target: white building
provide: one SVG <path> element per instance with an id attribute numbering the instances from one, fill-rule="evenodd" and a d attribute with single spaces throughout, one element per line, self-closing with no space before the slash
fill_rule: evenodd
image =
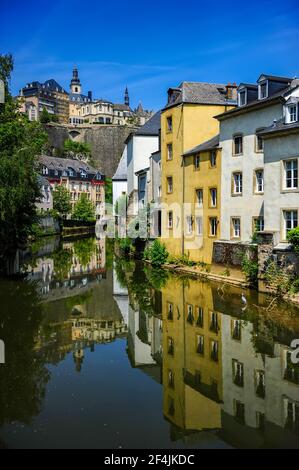
<path id="1" fill-rule="evenodd" d="M 222 150 L 221 198 L 222 202 L 221 225 L 221 239 L 245 242 L 250 241 L 254 231 L 262 231 L 270 224 L 265 221 L 264 201 L 266 184 L 272 185 L 273 177 L 266 183 L 264 173 L 264 157 L 263 140 L 259 132 L 263 129 L 270 127 L 275 120 L 280 120 L 284 114 L 284 105 L 286 101 L 293 97 L 297 96 L 299 81 L 288 78 L 261 75 L 256 85 L 246 84 L 241 84 L 238 89 L 238 107 L 216 117 L 220 122 L 220 146 Z M 271 203 L 274 202 L 272 186 L 268 186 L 267 191 L 271 198 Z M 276 172 L 277 180 L 276 185 L 280 185 L 280 177 Z M 279 200 L 274 204 L 281 204 Z M 269 216 L 269 210 L 265 215 Z"/>
<path id="2" fill-rule="evenodd" d="M 140 171 L 150 167 L 150 156 L 159 149 L 160 116 L 160 112 L 158 112 L 142 127 L 134 133 L 130 134 L 126 141 L 127 147 L 127 172 L 128 194 L 128 213 L 129 217 L 133 217 L 137 215 L 139 206 L 138 199 L 138 175 Z"/>
<path id="3" fill-rule="evenodd" d="M 127 196 L 127 146 L 125 146 L 125 148 L 117 169 L 112 179 L 113 202 L 113 208 L 115 209 L 116 204 L 119 199 L 123 196 Z"/>

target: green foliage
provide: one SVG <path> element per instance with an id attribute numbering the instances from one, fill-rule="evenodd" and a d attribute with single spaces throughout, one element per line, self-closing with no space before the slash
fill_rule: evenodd
<path id="1" fill-rule="evenodd" d="M 63 149 L 64 153 L 65 156 L 69 158 L 80 158 L 78 159 L 86 158 L 90 157 L 91 153 L 91 149 L 90 145 L 84 142 L 77 142 L 70 139 L 67 139 L 64 143 Z"/>
<path id="2" fill-rule="evenodd" d="M 197 263 L 194 261 L 190 260 L 190 254 L 187 255 L 185 254 L 181 256 L 169 256 L 168 259 L 169 264 L 172 264 L 176 266 L 182 266 L 193 267 L 197 265 L 199 265 L 204 268 L 207 265 L 204 263 Z"/>
<path id="3" fill-rule="evenodd" d="M 108 204 L 113 204 L 112 187 L 112 179 L 110 178 L 105 178 L 105 202 Z"/>
<path id="4" fill-rule="evenodd" d="M 78 240 L 74 242 L 74 253 L 76 257 L 77 257 L 80 264 L 85 268 L 90 262 L 92 257 L 95 252 L 96 248 L 95 241 L 93 238 L 88 238 L 84 239 Z"/>
<path id="5" fill-rule="evenodd" d="M 126 237 L 127 238 L 122 238 L 118 240 L 120 250 L 124 255 L 128 255 L 132 254 L 135 250 L 132 242 L 130 238 Z"/>
<path id="6" fill-rule="evenodd" d="M 264 276 L 265 282 L 268 286 L 274 290 L 277 296 L 281 297 L 290 292 L 295 292 L 297 284 L 297 279 L 294 279 L 294 276 L 290 274 L 286 271 L 277 266 L 276 262 L 272 261 L 268 265 Z"/>
<path id="7" fill-rule="evenodd" d="M 166 263 L 167 260 L 169 255 L 166 248 L 164 244 L 161 244 L 159 240 L 155 240 L 153 244 L 146 250 L 144 255 L 145 259 L 147 259 L 151 262 L 153 266 L 158 267 L 159 267 Z"/>
<path id="8" fill-rule="evenodd" d="M 258 262 L 249 257 L 249 256 L 245 254 L 242 259 L 242 270 L 246 277 L 247 282 L 249 282 L 252 286 L 256 287 L 257 286 L 258 278 Z"/>
<path id="9" fill-rule="evenodd" d="M 60 248 L 52 254 L 52 258 L 54 263 L 54 268 L 55 276 L 58 281 L 62 281 L 68 279 L 68 276 L 70 271 L 72 267 L 72 252 L 73 251 Z"/>
<path id="10" fill-rule="evenodd" d="M 27 117 L 19 112 L 19 102 L 14 100 L 9 93 L 8 85 L 13 67 L 13 61 L 11 56 L 0 56 L 0 77 L 4 81 L 6 91 L 5 104 L 0 105 L 0 259 L 12 256 L 17 248 L 25 243 L 32 230 L 32 225 L 36 219 L 36 211 L 35 202 L 40 196 L 40 190 L 37 179 L 38 155 L 40 155 L 47 141 L 47 136 L 38 122 L 29 122 Z"/>
<path id="11" fill-rule="evenodd" d="M 43 109 L 41 113 L 40 114 L 39 119 L 41 124 L 47 124 L 51 122 L 57 123 L 58 122 L 59 122 L 58 116 L 51 114 L 47 111 L 45 107 L 43 107 Z"/>
<path id="12" fill-rule="evenodd" d="M 65 186 L 63 185 L 58 185 L 54 191 L 53 192 L 53 208 L 56 213 L 58 213 L 59 217 L 64 218 L 68 217 L 67 216 L 71 211 L 71 196 L 69 192 Z"/>
<path id="13" fill-rule="evenodd" d="M 127 195 L 123 195 L 119 197 L 120 198 L 116 201 L 115 208 L 115 212 L 118 216 L 119 215 L 125 216 L 126 214 L 127 205 L 128 201 L 127 199 Z"/>
<path id="14" fill-rule="evenodd" d="M 87 194 L 83 193 L 80 198 L 79 200 L 76 204 L 72 215 L 73 219 L 78 220 L 85 222 L 91 222 L 95 221 L 95 208 L 92 202 L 87 198 Z"/>
<path id="15" fill-rule="evenodd" d="M 296 228 L 288 232 L 287 237 L 288 241 L 294 246 L 295 251 L 299 254 L 299 227 Z"/>

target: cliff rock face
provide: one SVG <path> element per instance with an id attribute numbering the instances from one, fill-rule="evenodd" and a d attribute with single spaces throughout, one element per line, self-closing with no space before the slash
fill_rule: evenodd
<path id="1" fill-rule="evenodd" d="M 48 124 L 47 129 L 49 137 L 49 141 L 51 149 L 58 148 L 62 148 L 65 140 L 71 138 L 76 141 L 88 143 L 91 147 L 93 163 L 95 167 L 108 177 L 112 177 L 116 171 L 125 146 L 125 141 L 131 132 L 137 131 L 137 127 L 129 126 L 89 125 L 76 127 L 53 124 Z"/>

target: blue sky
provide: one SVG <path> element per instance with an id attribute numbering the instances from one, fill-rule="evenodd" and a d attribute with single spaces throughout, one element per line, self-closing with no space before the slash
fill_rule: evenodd
<path id="1" fill-rule="evenodd" d="M 299 77 L 299 0 L 211 1 L 191 0 L 183 1 L 153 0 L 149 2 L 133 0 L 53 0 L 46 2 L 31 0 L 1 0 L 0 53 L 12 52 L 15 59 L 15 69 L 11 84 L 14 95 L 26 83 L 35 80 L 43 81 L 53 77 L 68 90 L 73 64 L 78 65 L 85 92 L 92 89 L 96 98 L 104 98 L 118 102 L 123 101 L 124 87 L 128 84 L 132 106 L 136 106 L 140 99 L 146 108 L 157 109 L 165 104 L 167 89 L 183 81 L 206 81 L 219 83 L 255 81 L 261 73 Z"/>

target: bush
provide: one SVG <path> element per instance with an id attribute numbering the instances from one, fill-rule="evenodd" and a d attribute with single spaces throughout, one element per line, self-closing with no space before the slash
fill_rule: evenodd
<path id="1" fill-rule="evenodd" d="M 258 278 L 258 262 L 251 259 L 246 255 L 244 255 L 242 261 L 242 270 L 246 276 L 246 280 L 253 286 L 257 286 Z"/>
<path id="2" fill-rule="evenodd" d="M 126 237 L 119 240 L 119 247 L 122 252 L 126 255 L 130 255 L 134 250 L 134 248 L 132 242 L 130 238 Z"/>
<path id="3" fill-rule="evenodd" d="M 155 240 L 151 247 L 146 250 L 145 251 L 144 255 L 145 259 L 147 259 L 151 262 L 153 266 L 158 267 L 159 267 L 166 263 L 166 262 L 168 258 L 168 253 L 166 249 L 165 245 L 160 243 L 159 240 Z"/>
<path id="4" fill-rule="evenodd" d="M 288 232 L 287 238 L 290 243 L 294 246 L 295 251 L 299 254 L 299 227 L 296 228 Z"/>

